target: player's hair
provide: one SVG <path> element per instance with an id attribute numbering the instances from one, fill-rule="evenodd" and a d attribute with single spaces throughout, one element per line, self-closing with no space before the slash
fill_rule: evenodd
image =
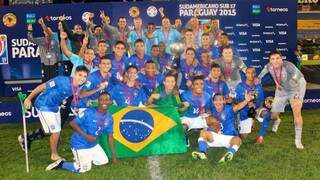
<path id="1" fill-rule="evenodd" d="M 231 46 L 229 45 L 225 46 L 223 46 L 221 52 L 225 51 L 223 50 L 225 49 L 229 49 L 233 50 Z"/>
<path id="2" fill-rule="evenodd" d="M 99 40 L 101 41 L 98 41 L 97 45 L 101 44 L 102 43 L 106 44 L 108 43 L 104 40 Z"/>
<path id="3" fill-rule="evenodd" d="M 164 19 L 168 19 L 170 23 L 170 18 L 168 16 L 164 16 L 161 21 L 161 23 Z"/>
<path id="4" fill-rule="evenodd" d="M 155 45 L 157 44 L 153 45 L 152 45 L 151 49 L 155 48 L 159 48 L 159 45 Z"/>
<path id="5" fill-rule="evenodd" d="M 138 16 L 139 17 L 136 17 L 132 20 L 142 20 L 142 18 Z"/>
<path id="6" fill-rule="evenodd" d="M 126 44 L 122 41 L 119 40 L 115 42 L 114 47 L 115 47 L 120 44 L 122 44 L 126 49 Z"/>
<path id="7" fill-rule="evenodd" d="M 215 68 L 219 68 L 220 69 L 221 68 L 219 64 L 216 63 L 212 63 L 211 68 L 211 69 Z"/>
<path id="8" fill-rule="evenodd" d="M 193 51 L 195 54 L 195 49 L 191 47 L 190 47 L 186 49 L 186 52 L 191 51 Z"/>
<path id="9" fill-rule="evenodd" d="M 145 63 L 145 67 L 147 64 L 155 64 L 155 62 L 151 60 L 149 60 Z"/>
<path id="10" fill-rule="evenodd" d="M 99 97 L 103 95 L 108 95 L 110 98 L 110 94 L 106 92 L 101 92 L 99 95 Z"/>
<path id="11" fill-rule="evenodd" d="M 143 43 L 144 45 L 144 41 L 141 39 L 137 39 L 134 44 L 135 45 L 138 43 Z"/>
<path id="12" fill-rule="evenodd" d="M 155 23 L 154 22 L 150 22 L 146 25 L 149 26 L 155 26 Z"/>
<path id="13" fill-rule="evenodd" d="M 100 25 L 95 25 L 94 28 L 95 31 L 96 29 L 97 28 L 102 28 L 102 26 Z"/>
<path id="14" fill-rule="evenodd" d="M 203 75 L 197 75 L 193 77 L 192 82 L 193 84 L 196 80 L 200 80 L 204 81 L 204 79 L 205 79 Z"/>
<path id="15" fill-rule="evenodd" d="M 193 34 L 193 30 L 191 29 L 186 29 L 184 33 L 185 34 L 187 32 L 192 32 Z"/>
<path id="16" fill-rule="evenodd" d="M 126 19 L 126 17 L 124 16 L 120 16 L 118 19 L 118 23 L 120 19 Z"/>
<path id="17" fill-rule="evenodd" d="M 209 33 L 203 33 L 202 36 L 209 36 Z"/>
<path id="18" fill-rule="evenodd" d="M 167 74 L 166 72 L 164 79 L 166 79 L 168 77 L 174 77 L 174 78 L 177 82 L 177 74 L 175 74 L 171 71 L 170 70 Z"/>
<path id="19" fill-rule="evenodd" d="M 137 72 L 138 70 L 137 66 L 133 65 L 129 65 L 126 69 L 125 73 L 126 72 L 130 71 L 128 70 L 132 68 L 136 70 Z"/>
<path id="20" fill-rule="evenodd" d="M 75 72 L 86 72 L 88 75 L 89 71 L 84 65 L 80 65 L 82 66 L 77 66 L 75 70 Z"/>
<path id="21" fill-rule="evenodd" d="M 101 58 L 100 56 L 100 61 L 99 62 L 100 64 L 102 60 L 109 60 L 111 62 L 112 61 L 110 57 L 108 56 L 102 56 Z"/>
<path id="22" fill-rule="evenodd" d="M 224 96 L 220 93 L 216 93 L 212 98 L 213 102 L 215 98 L 219 96 L 222 96 L 224 99 Z"/>
<path id="23" fill-rule="evenodd" d="M 220 34 L 222 35 L 220 36 L 224 36 L 228 37 L 228 34 L 224 32 Z"/>
<path id="24" fill-rule="evenodd" d="M 276 50 L 271 52 L 270 51 L 269 58 L 273 55 L 280 55 L 281 58 L 282 56 L 282 55 L 280 51 Z"/>

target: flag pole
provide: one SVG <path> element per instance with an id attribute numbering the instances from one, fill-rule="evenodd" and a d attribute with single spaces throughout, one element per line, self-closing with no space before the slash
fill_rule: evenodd
<path id="1" fill-rule="evenodd" d="M 20 101 L 22 113 L 23 127 L 24 142 L 25 152 L 26 169 L 27 174 L 29 171 L 29 167 L 28 152 L 27 137 L 26 120 L 25 114 L 26 110 L 24 106 L 24 100 L 25 100 L 27 96 L 21 92 L 19 92 L 18 95 L 18 97 Z"/>

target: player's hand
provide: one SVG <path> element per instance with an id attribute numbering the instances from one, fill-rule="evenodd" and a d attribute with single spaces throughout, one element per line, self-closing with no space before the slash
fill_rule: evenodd
<path id="1" fill-rule="evenodd" d="M 255 78 L 254 79 L 254 84 L 256 85 L 261 84 L 261 79 L 257 77 Z"/>
<path id="2" fill-rule="evenodd" d="M 160 94 L 158 93 L 154 93 L 156 94 L 152 94 L 151 97 L 154 99 L 159 99 L 160 98 Z"/>
<path id="3" fill-rule="evenodd" d="M 108 82 L 106 81 L 101 83 L 100 82 L 99 89 L 99 90 L 103 90 L 104 89 L 108 86 Z"/>
<path id="4" fill-rule="evenodd" d="M 61 22 L 58 22 L 58 29 L 61 33 L 63 31 L 63 27 Z"/>
<path id="5" fill-rule="evenodd" d="M 42 17 L 38 19 L 38 23 L 41 25 L 44 24 L 43 18 Z"/>
<path id="6" fill-rule="evenodd" d="M 190 103 L 188 102 L 184 102 L 182 103 L 185 108 L 186 106 L 186 108 L 190 106 Z"/>
<path id="7" fill-rule="evenodd" d="M 67 39 L 68 37 L 68 36 L 66 32 L 60 32 L 60 38 L 63 39 Z"/>
<path id="8" fill-rule="evenodd" d="M 189 80 L 188 79 L 186 84 L 188 88 L 191 88 L 192 84 L 193 83 Z"/>
<path id="9" fill-rule="evenodd" d="M 88 46 L 87 45 L 89 41 L 89 38 L 88 33 L 84 33 L 85 37 L 83 38 L 83 42 L 82 42 L 84 46 Z"/>
<path id="10" fill-rule="evenodd" d="M 30 109 L 32 104 L 31 101 L 31 99 L 30 101 L 27 97 L 24 102 L 24 106 L 26 109 Z"/>
<path id="11" fill-rule="evenodd" d="M 32 24 L 28 24 L 27 27 L 28 32 L 29 31 L 33 31 L 33 29 Z"/>
<path id="12" fill-rule="evenodd" d="M 100 17 L 103 21 L 104 20 L 106 16 L 105 17 L 105 12 L 102 10 L 100 10 Z"/>
<path id="13" fill-rule="evenodd" d="M 59 21 L 65 21 L 66 18 L 64 14 L 61 16 L 59 16 Z"/>
<path id="14" fill-rule="evenodd" d="M 90 142 L 95 142 L 96 141 L 96 137 L 95 137 L 91 135 L 86 135 L 86 139 Z"/>
<path id="15" fill-rule="evenodd" d="M 250 92 L 246 91 L 245 92 L 245 101 L 248 103 L 253 100 L 253 98 Z"/>

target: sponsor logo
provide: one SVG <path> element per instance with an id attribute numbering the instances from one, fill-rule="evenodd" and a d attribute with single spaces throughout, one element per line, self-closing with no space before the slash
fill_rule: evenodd
<path id="1" fill-rule="evenodd" d="M 8 51 L 7 40 L 7 36 L 5 34 L 1 34 L 0 37 L 0 65 L 4 64 L 8 64 Z"/>
<path id="2" fill-rule="evenodd" d="M 263 57 L 263 60 L 269 60 L 269 57 Z M 268 54 L 269 54 L 269 53 L 268 52 Z"/>
<path id="3" fill-rule="evenodd" d="M 251 67 L 258 69 L 262 68 L 262 66 L 260 65 L 251 65 Z"/>
<path id="4" fill-rule="evenodd" d="M 252 14 L 257 15 L 261 13 L 261 6 L 256 4 L 255 4 L 253 5 L 252 6 Z"/>
<path id="5" fill-rule="evenodd" d="M 252 62 L 259 62 L 261 61 L 257 59 L 253 59 Z"/>
<path id="6" fill-rule="evenodd" d="M 268 44 L 270 44 L 274 43 L 274 40 L 266 40 L 264 41 Z"/>
<path id="7" fill-rule="evenodd" d="M 271 26 L 265 26 L 265 29 L 273 29 L 275 27 Z"/>
<path id="8" fill-rule="evenodd" d="M 304 101 L 302 102 L 307 103 L 320 103 L 320 99 L 304 99 Z"/>
<path id="9" fill-rule="evenodd" d="M 233 40 L 229 40 L 229 44 L 234 44 L 234 41 Z"/>
<path id="10" fill-rule="evenodd" d="M 12 116 L 12 113 L 10 112 L 0 112 L 0 117 L 5 117 Z"/>
<path id="11" fill-rule="evenodd" d="M 235 36 L 235 33 L 233 32 L 227 32 L 226 34 L 229 36 Z"/>
<path id="12" fill-rule="evenodd" d="M 246 57 L 239 57 L 244 61 L 245 61 L 249 58 Z"/>
<path id="13" fill-rule="evenodd" d="M 155 17 L 157 15 L 158 11 L 156 7 L 155 6 L 151 6 L 147 8 L 147 13 L 149 17 Z"/>
<path id="14" fill-rule="evenodd" d="M 261 36 L 257 34 L 253 34 L 253 35 L 250 36 L 252 37 L 259 37 Z"/>
<path id="15" fill-rule="evenodd" d="M 247 35 L 247 32 L 241 31 L 243 32 L 239 32 L 240 37 L 241 36 L 243 36 Z"/>
<path id="16" fill-rule="evenodd" d="M 247 46 L 247 43 L 238 43 L 238 46 Z"/>
<path id="17" fill-rule="evenodd" d="M 266 54 L 270 54 L 272 52 L 270 51 L 265 51 Z"/>
<path id="18" fill-rule="evenodd" d="M 282 43 L 278 43 L 278 45 L 286 45 L 288 44 L 284 42 Z"/>
<path id="19" fill-rule="evenodd" d="M 276 48 L 277 51 L 287 52 L 289 50 L 286 48 Z"/>
<path id="20" fill-rule="evenodd" d="M 261 49 L 259 48 L 252 48 L 252 51 L 255 52 L 261 52 Z"/>
<path id="21" fill-rule="evenodd" d="M 29 24 L 35 24 L 36 22 L 36 14 L 34 13 L 27 13 L 26 16 L 26 23 Z"/>
<path id="22" fill-rule="evenodd" d="M 18 86 L 17 87 L 13 87 L 11 88 L 13 92 L 20 91 L 22 91 L 22 88 Z"/>
<path id="23" fill-rule="evenodd" d="M 13 59 L 18 58 L 29 58 L 34 57 L 32 58 L 38 57 L 40 53 L 39 54 L 39 49 L 35 44 L 28 41 L 28 39 L 24 38 L 20 39 L 11 39 L 11 51 L 12 57 Z"/>
<path id="24" fill-rule="evenodd" d="M 15 26 L 17 22 L 17 18 L 15 14 L 12 13 L 8 13 L 4 15 L 3 18 L 3 23 L 5 26 L 10 28 Z"/>
<path id="25" fill-rule="evenodd" d="M 288 8 L 284 7 L 266 7 L 266 11 L 269 13 L 286 13 L 290 10 Z"/>
<path id="26" fill-rule="evenodd" d="M 310 4 L 313 3 L 315 4 L 319 2 L 319 0 L 298 0 L 298 2 L 299 4 L 306 3 Z"/>
<path id="27" fill-rule="evenodd" d="M 262 44 L 262 41 L 260 40 L 250 40 L 250 42 L 249 40 L 250 44 Z"/>
<path id="28" fill-rule="evenodd" d="M 276 26 L 279 27 L 288 27 L 288 24 L 286 23 L 276 23 Z"/>
<path id="29" fill-rule="evenodd" d="M 238 52 L 249 52 L 249 50 L 247 49 L 237 49 Z"/>
<path id="30" fill-rule="evenodd" d="M 225 29 L 233 29 L 233 26 L 227 26 L 225 27 L 223 28 Z"/>
<path id="31" fill-rule="evenodd" d="M 249 27 L 249 25 L 247 24 L 236 24 L 236 27 Z"/>
<path id="32" fill-rule="evenodd" d="M 252 23 L 252 25 L 251 23 L 252 27 L 260 27 L 262 25 L 259 23 Z"/>
<path id="33" fill-rule="evenodd" d="M 268 32 L 270 31 L 267 31 L 263 32 L 263 35 L 275 35 L 275 32 L 272 31 Z"/>
<path id="34" fill-rule="evenodd" d="M 279 35 L 287 35 L 287 31 L 279 31 L 279 33 L 278 31 Z"/>
<path id="35" fill-rule="evenodd" d="M 59 21 L 59 16 L 47 16 L 49 15 L 43 17 L 46 21 L 50 22 L 48 21 Z M 64 20 L 68 21 L 72 20 L 72 16 L 64 16 L 67 18 Z"/>

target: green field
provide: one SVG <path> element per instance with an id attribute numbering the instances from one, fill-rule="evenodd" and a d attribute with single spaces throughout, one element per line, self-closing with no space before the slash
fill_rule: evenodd
<path id="1" fill-rule="evenodd" d="M 191 152 L 196 149 L 196 145 L 197 133 L 192 134 L 192 147 L 184 154 L 160 156 L 160 169 L 163 179 L 245 179 L 286 179 L 290 180 L 295 179 L 320 179 L 320 110 L 303 111 L 304 120 L 303 139 L 305 150 L 296 150 L 294 144 L 294 131 L 292 117 L 290 113 L 282 115 L 282 123 L 277 134 L 269 132 L 265 140 L 266 144 L 258 146 L 254 144 L 256 132 L 250 135 L 240 148 L 233 161 L 223 165 L 218 165 L 217 162 L 225 152 L 224 148 L 209 149 L 208 154 L 208 160 L 201 161 L 191 159 Z M 44 169 L 50 162 L 48 139 L 41 140 L 33 143 L 30 155 L 30 168 L 31 172 L 27 175 L 25 168 L 24 154 L 17 142 L 17 135 L 22 132 L 22 125 L 12 124 L 0 124 L 0 133 L 1 147 L 0 145 L 1 164 L 0 179 L 107 179 L 150 179 L 148 164 L 148 158 L 144 157 L 138 158 L 120 159 L 118 163 L 97 167 L 95 165 L 91 171 L 81 175 L 68 172 L 63 170 L 46 172 Z M 67 160 L 72 160 L 73 156 L 69 147 L 69 138 L 72 131 L 68 125 L 63 129 L 62 138 L 62 145 L 60 148 L 60 155 L 64 156 Z M 40 126 L 37 124 L 28 125 L 28 129 L 33 129 Z"/>

